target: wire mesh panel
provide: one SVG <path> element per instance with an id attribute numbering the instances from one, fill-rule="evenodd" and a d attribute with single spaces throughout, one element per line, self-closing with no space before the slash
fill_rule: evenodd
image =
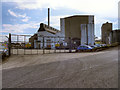
<path id="1" fill-rule="evenodd" d="M 75 41 L 70 38 L 62 37 L 56 36 L 58 37 L 52 36 L 41 36 L 40 38 L 39 36 L 38 42 L 39 42 L 37 46 L 39 46 L 36 48 L 43 48 L 45 54 L 46 53 L 60 53 L 71 52 L 75 52 L 76 47 L 75 46 L 74 44 L 77 44 L 73 42 Z"/>
<path id="2" fill-rule="evenodd" d="M 11 34 L 11 47 L 12 51 L 11 49 L 12 53 L 13 54 L 17 54 L 15 55 L 24 54 L 31 54 L 31 50 L 29 49 L 31 49 L 31 45 L 29 41 L 30 35 L 21 35 Z"/>
<path id="3" fill-rule="evenodd" d="M 75 50 L 77 46 L 77 41 L 76 41 L 71 38 L 64 37 L 54 36 L 41 36 L 33 35 L 35 36 L 27 35 L 19 35 L 11 34 L 11 44 L 12 54 L 20 55 L 21 54 L 27 55 L 31 54 L 34 55 L 41 54 L 56 53 L 74 52 L 75 52 Z M 78 41 L 79 43 L 79 40 Z"/>

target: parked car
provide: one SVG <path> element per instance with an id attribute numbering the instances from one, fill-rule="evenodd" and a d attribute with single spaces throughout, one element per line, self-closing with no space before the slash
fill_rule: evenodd
<path id="1" fill-rule="evenodd" d="M 102 45 L 100 44 L 96 44 L 97 47 L 102 47 Z"/>
<path id="2" fill-rule="evenodd" d="M 90 46 L 94 49 L 95 48 L 97 48 L 97 46 L 95 45 Z"/>
<path id="3" fill-rule="evenodd" d="M 93 48 L 91 46 L 87 45 L 82 45 L 78 46 L 76 51 L 87 50 L 92 50 Z"/>
<path id="4" fill-rule="evenodd" d="M 102 47 L 103 45 L 103 47 L 108 45 L 104 44 L 101 44 Z"/>

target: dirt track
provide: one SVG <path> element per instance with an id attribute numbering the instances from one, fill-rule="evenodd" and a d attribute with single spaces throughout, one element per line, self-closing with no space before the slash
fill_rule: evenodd
<path id="1" fill-rule="evenodd" d="M 94 53 L 71 53 L 51 54 L 39 55 L 35 55 L 29 56 L 31 55 L 25 55 L 13 56 L 6 62 L 4 62 L 3 67 L 3 88 L 7 88 L 10 87 L 15 88 L 13 87 L 22 88 L 117 88 L 118 86 L 118 48 L 113 48 L 115 49 L 112 49 L 100 52 Z"/>

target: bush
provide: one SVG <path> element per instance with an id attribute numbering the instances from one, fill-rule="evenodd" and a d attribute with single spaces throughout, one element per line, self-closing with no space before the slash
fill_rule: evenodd
<path id="1" fill-rule="evenodd" d="M 2 60 L 5 59 L 6 55 L 6 53 L 2 53 Z"/>

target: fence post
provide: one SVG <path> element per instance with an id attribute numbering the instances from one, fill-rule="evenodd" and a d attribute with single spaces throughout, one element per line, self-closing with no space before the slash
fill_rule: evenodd
<path id="1" fill-rule="evenodd" d="M 71 47 L 72 49 L 71 44 L 71 37 L 69 37 L 69 52 L 70 54 L 72 52 Z"/>
<path id="2" fill-rule="evenodd" d="M 26 42 L 26 37 L 24 35 L 24 56 L 25 54 L 25 42 L 26 44 L 25 40 Z"/>
<path id="3" fill-rule="evenodd" d="M 8 47 L 9 51 L 8 52 L 9 56 L 11 56 L 11 33 L 9 33 L 9 42 Z"/>
<path id="4" fill-rule="evenodd" d="M 44 39 L 44 35 L 43 37 L 43 54 L 45 54 L 44 47 L 44 42 L 45 44 Z"/>

